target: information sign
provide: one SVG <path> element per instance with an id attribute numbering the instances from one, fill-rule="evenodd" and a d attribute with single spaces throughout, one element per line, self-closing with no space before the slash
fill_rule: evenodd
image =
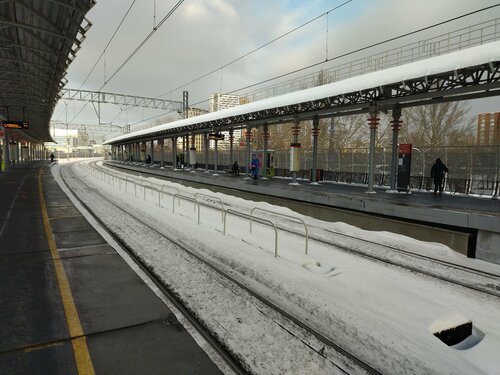
<path id="1" fill-rule="evenodd" d="M 29 122 L 25 121 L 3 121 L 3 127 L 7 129 L 29 129 Z"/>

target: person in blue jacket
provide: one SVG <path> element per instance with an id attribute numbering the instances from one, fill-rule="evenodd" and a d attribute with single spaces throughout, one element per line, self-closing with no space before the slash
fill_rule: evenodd
<path id="1" fill-rule="evenodd" d="M 253 156 L 250 167 L 251 172 L 252 176 L 253 179 L 257 179 L 259 168 L 259 160 L 254 154 Z"/>

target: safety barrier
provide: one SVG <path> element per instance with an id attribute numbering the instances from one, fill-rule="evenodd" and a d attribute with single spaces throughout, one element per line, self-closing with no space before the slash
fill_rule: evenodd
<path id="1" fill-rule="evenodd" d="M 200 225 L 201 219 L 201 214 L 200 205 L 204 205 L 212 208 L 216 208 L 205 201 L 199 201 L 200 197 L 218 202 L 220 204 L 223 224 L 223 235 L 226 235 L 227 221 L 228 214 L 232 214 L 240 217 L 249 219 L 250 225 L 250 233 L 252 233 L 252 226 L 254 221 L 271 226 L 274 230 L 275 234 L 274 247 L 274 256 L 278 257 L 278 229 L 276 225 L 273 221 L 253 215 L 255 211 L 265 212 L 277 216 L 281 216 L 291 220 L 295 220 L 300 222 L 304 225 L 305 231 L 305 254 L 308 254 L 308 241 L 309 237 L 307 224 L 302 219 L 292 216 L 257 207 L 252 208 L 250 214 L 245 213 L 229 208 L 224 210 L 224 203 L 220 198 L 201 193 L 196 193 L 193 197 L 181 194 L 177 187 L 165 185 L 155 187 L 150 181 L 146 181 L 141 178 L 132 178 L 128 176 L 121 176 L 114 172 L 98 166 L 92 167 L 89 163 L 83 164 L 77 163 L 88 169 L 92 175 L 96 177 L 103 182 L 115 185 L 116 180 L 120 181 L 119 186 L 121 192 L 121 183 L 123 180 L 125 192 L 128 192 L 128 183 L 134 185 L 134 197 L 137 197 L 137 186 L 143 189 L 143 199 L 146 200 L 146 190 L 149 189 L 152 197 L 156 191 L 158 194 L 158 206 L 161 207 L 161 201 L 164 194 L 172 196 L 172 213 L 175 213 L 175 200 L 177 199 L 179 207 L 182 200 L 193 202 L 193 209 L 197 214 L 197 224 Z"/>
<path id="2" fill-rule="evenodd" d="M 195 200 L 198 196 L 200 196 L 214 200 L 219 202 L 221 206 L 221 221 L 225 220 L 224 219 L 224 205 L 221 199 L 216 197 L 211 196 L 206 194 L 200 193 L 196 193 L 194 196 Z"/>
<path id="3" fill-rule="evenodd" d="M 250 219 L 252 220 L 252 215 L 244 213 L 231 209 L 226 209 L 224 212 L 224 221 L 223 219 L 224 224 L 223 235 L 226 235 L 226 231 L 227 215 L 228 213 L 232 213 L 233 215 Z M 278 255 L 278 234 L 277 229 L 275 225 L 272 221 L 266 219 L 255 217 L 253 219 L 257 221 L 269 224 L 274 228 L 275 234 L 275 257 L 279 256 Z"/>
<path id="4" fill-rule="evenodd" d="M 285 214 L 279 213 L 269 210 L 258 207 L 253 207 L 250 213 L 251 218 L 250 221 L 250 234 L 252 231 L 252 225 L 253 219 L 252 219 L 254 211 L 260 211 L 268 213 L 277 216 L 279 216 L 299 221 L 304 225 L 305 233 L 305 252 L 306 256 L 308 253 L 308 228 L 304 220 L 300 219 L 300 218 Z"/>

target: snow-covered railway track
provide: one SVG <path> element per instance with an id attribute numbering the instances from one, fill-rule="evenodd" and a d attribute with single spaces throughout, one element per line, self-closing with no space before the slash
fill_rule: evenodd
<path id="1" fill-rule="evenodd" d="M 326 228 L 321 228 L 308 223 L 313 232 L 309 235 L 310 239 L 347 253 L 357 255 L 393 266 L 405 268 L 410 271 L 457 285 L 493 296 L 500 297 L 500 274 L 486 271 L 436 257 L 410 251 L 403 248 L 380 243 L 357 236 L 339 232 Z M 277 223 L 277 227 L 282 231 L 297 234 L 284 225 Z M 265 213 L 261 217 L 273 216 Z M 237 195 L 237 191 L 231 193 Z"/>
<path id="2" fill-rule="evenodd" d="M 379 243 L 358 237 L 345 234 L 326 229 L 320 229 L 324 233 L 319 234 L 314 232 L 310 235 L 311 239 L 338 249 L 391 265 L 405 268 L 411 271 L 435 278 L 470 289 L 488 294 L 496 297 L 500 297 L 500 275 L 493 273 L 484 271 L 436 258 Z M 348 238 L 349 244 L 342 240 Z M 358 242 L 354 245 L 351 240 Z"/>
<path id="3" fill-rule="evenodd" d="M 343 349 L 321 333 L 316 331 L 303 322 L 278 307 L 224 271 L 205 259 L 178 240 L 170 237 L 130 211 L 107 198 L 94 188 L 81 179 L 69 167 L 62 169 L 61 174 L 64 181 L 81 202 L 106 229 L 125 248 L 136 262 L 152 279 L 167 296 L 174 301 L 176 306 L 216 350 L 236 373 L 273 373 L 277 368 L 287 370 L 293 369 L 293 373 L 345 373 L 378 374 L 377 370 Z M 185 272 L 175 273 L 175 268 L 182 269 L 186 265 L 165 269 L 154 264 L 154 260 L 147 255 L 136 250 L 134 241 L 124 240 L 123 231 L 132 230 L 138 234 L 156 237 L 162 251 L 167 248 L 172 258 L 187 263 L 192 267 L 196 266 L 196 273 L 204 275 L 203 281 L 198 280 L 190 281 Z M 210 301 L 215 304 L 228 302 L 236 325 L 228 321 L 220 321 L 219 317 L 205 315 L 210 306 L 203 306 L 202 302 L 190 300 L 189 287 L 181 284 L 192 283 L 191 288 L 207 288 L 203 293 L 216 293 Z M 248 332 L 265 332 L 271 330 L 275 331 L 274 335 L 284 336 L 288 351 L 299 350 L 301 354 L 293 353 L 284 354 L 283 348 L 272 344 L 259 342 L 251 344 Z M 129 223 L 126 228 L 110 225 L 114 218 L 102 219 L 102 212 L 116 211 L 121 218 L 120 223 L 126 218 Z M 246 325 L 242 332 L 234 334 L 230 331 L 238 326 Z M 285 362 L 269 364 L 269 357 Z M 240 309 L 247 313 L 238 315 Z M 243 349 L 247 345 L 251 350 Z M 183 280 L 176 279 L 179 275 Z"/>

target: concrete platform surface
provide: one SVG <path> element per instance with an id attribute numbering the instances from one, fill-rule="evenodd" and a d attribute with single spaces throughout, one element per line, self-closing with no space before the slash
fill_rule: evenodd
<path id="1" fill-rule="evenodd" d="M 167 307 L 90 225 L 73 205 L 52 177 L 48 163 L 20 166 L 0 175 L 0 290 L 0 374 L 82 374 L 90 371 L 99 374 L 221 374 L 219 370 Z M 82 343 L 82 338 L 88 352 L 90 364 L 81 365 L 78 342 Z M 76 317 L 81 327 L 82 337 L 75 336 L 73 326 Z M 66 306 L 69 294 L 76 308 L 73 316 Z M 48 218 L 50 235 L 44 227 L 43 210 Z M 68 288 L 64 288 L 60 278 L 61 269 L 67 280 Z M 39 181 L 41 182 L 45 202 L 41 201 L 39 194 Z M 50 236 L 54 237 L 55 253 L 51 252 Z"/>

